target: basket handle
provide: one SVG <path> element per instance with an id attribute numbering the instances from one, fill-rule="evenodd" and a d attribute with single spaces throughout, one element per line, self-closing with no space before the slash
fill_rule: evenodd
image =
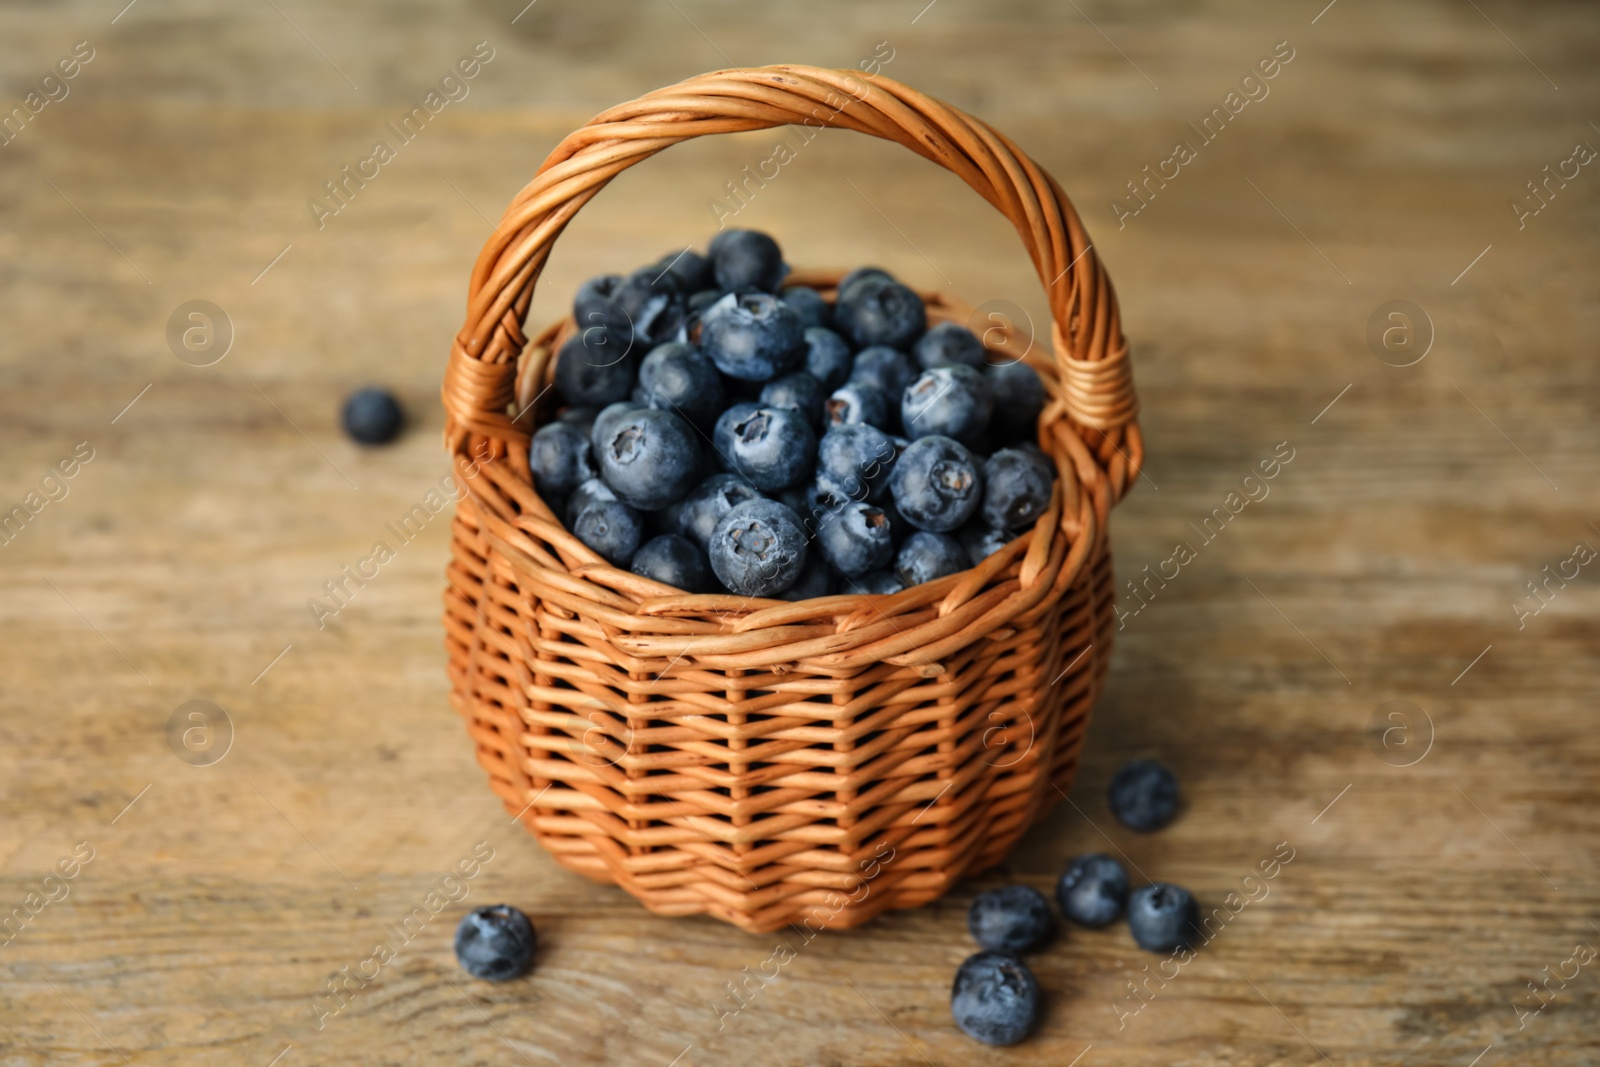
<path id="1" fill-rule="evenodd" d="M 522 328 L 537 280 L 554 242 L 574 215 L 617 174 L 674 144 L 703 135 L 757 130 L 792 124 L 847 129 L 894 141 L 955 173 L 1014 224 L 1045 287 L 1051 313 L 1057 390 L 1067 413 L 1077 424 L 1100 432 L 1115 451 L 1138 410 L 1114 290 L 1073 208 L 1058 183 L 1003 135 L 962 112 L 887 78 L 861 76 L 855 71 L 788 65 L 724 70 L 695 77 L 609 109 L 566 137 L 546 159 L 533 180 L 515 197 L 477 259 L 471 276 L 466 321 L 454 340 L 443 388 L 447 448 L 461 454 L 526 438 L 508 413 L 515 391 L 517 359 L 527 342 Z"/>

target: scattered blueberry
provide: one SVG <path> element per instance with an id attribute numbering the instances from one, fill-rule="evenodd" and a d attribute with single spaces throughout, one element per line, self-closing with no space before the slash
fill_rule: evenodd
<path id="1" fill-rule="evenodd" d="M 1013 955 L 1017 955 L 1040 948 L 1049 940 L 1054 928 L 1053 918 L 1045 896 L 1031 886 L 1016 884 L 984 891 L 975 897 L 968 911 L 968 927 L 975 941 L 985 950 Z"/>
<path id="2" fill-rule="evenodd" d="M 678 342 L 667 342 L 652 349 L 639 365 L 637 385 L 633 388 L 632 401 L 642 406 L 675 412 L 696 425 L 711 426 L 725 405 L 723 381 L 714 364 L 694 346 Z"/>
<path id="3" fill-rule="evenodd" d="M 397 436 L 403 422 L 403 414 L 391 392 L 379 387 L 368 387 L 359 390 L 349 396 L 342 408 L 341 419 L 345 432 L 357 442 L 370 445 L 389 443 Z"/>
<path id="4" fill-rule="evenodd" d="M 633 556 L 630 566 L 632 572 L 691 593 L 706 592 L 710 583 L 710 576 L 705 555 L 693 542 L 680 535 L 668 533 L 651 539 L 643 544 Z"/>
<path id="5" fill-rule="evenodd" d="M 1139 947 L 1154 952 L 1168 952 L 1185 947 L 1191 947 L 1198 932 L 1198 908 L 1194 897 L 1188 890 L 1166 883 L 1152 883 L 1133 890 L 1126 908 L 1130 931 Z"/>
<path id="6" fill-rule="evenodd" d="M 970 452 L 960 443 L 943 436 L 927 436 L 914 441 L 899 457 L 891 474 L 890 486 L 895 504 L 908 521 L 919 529 L 945 533 L 957 529 L 976 512 L 982 497 L 982 476 Z"/>
<path id="7" fill-rule="evenodd" d="M 903 284 L 874 277 L 857 280 L 840 297 L 835 308 L 835 321 L 841 333 L 859 346 L 886 345 L 902 349 L 909 348 L 925 330 L 926 314 L 922 298 Z"/>
<path id="8" fill-rule="evenodd" d="M 966 552 L 956 539 L 948 534 L 923 531 L 916 531 L 906 538 L 895 559 L 894 571 L 905 587 L 915 586 L 968 569 L 970 565 Z"/>
<path id="9" fill-rule="evenodd" d="M 993 412 L 991 423 L 997 430 L 1011 438 L 1035 441 L 1038 433 L 1037 424 L 1046 402 L 1045 388 L 1037 372 L 1025 363 L 1018 361 L 1006 364 L 989 366 L 983 371 L 993 399 Z"/>
<path id="10" fill-rule="evenodd" d="M 985 486 L 980 515 L 988 525 L 998 528 L 1018 530 L 1031 526 L 1048 508 L 1052 498 L 1053 468 L 1042 458 L 1017 449 L 1003 449 L 994 453 L 984 463 L 983 474 Z"/>
<path id="11" fill-rule="evenodd" d="M 938 435 L 966 442 L 974 442 L 988 425 L 992 411 L 992 398 L 981 373 L 963 364 L 955 364 L 924 371 L 904 392 L 900 410 L 901 422 L 907 437 L 914 439 Z"/>
<path id="12" fill-rule="evenodd" d="M 759 499 L 762 494 L 742 478 L 735 474 L 721 473 L 713 475 L 702 482 L 686 497 L 678 514 L 678 532 L 695 543 L 702 552 L 706 551 L 717 524 L 728 511 L 747 500 Z"/>
<path id="13" fill-rule="evenodd" d="M 604 406 L 625 399 L 631 390 L 634 368 L 625 343 L 616 343 L 604 328 L 593 327 L 574 334 L 561 347 L 558 353 L 555 371 L 555 390 L 567 403 L 575 405 Z"/>
<path id="14" fill-rule="evenodd" d="M 858 501 L 848 501 L 841 507 L 824 516 L 818 525 L 817 544 L 823 558 L 839 572 L 851 577 L 882 568 L 893 556 L 894 550 L 889 520 L 880 508 Z"/>
<path id="15" fill-rule="evenodd" d="M 589 439 L 581 427 L 557 420 L 542 427 L 530 438 L 529 461 L 535 486 L 542 494 L 560 496 L 568 495 L 583 482 L 596 476 Z"/>
<path id="16" fill-rule="evenodd" d="M 526 915 L 514 907 L 502 904 L 477 908 L 463 917 L 455 932 L 454 949 L 458 962 L 466 972 L 476 978 L 492 981 L 507 981 L 524 975 L 532 966 L 537 942 L 535 930 Z"/>
<path id="17" fill-rule="evenodd" d="M 608 423 L 607 430 L 598 450 L 598 465 L 602 476 L 624 503 L 643 510 L 659 509 L 683 497 L 698 479 L 700 458 L 696 432 L 679 416 L 670 412 L 646 408 L 628 413 Z"/>
<path id="18" fill-rule="evenodd" d="M 638 549 L 643 536 L 643 523 L 638 512 L 619 500 L 581 494 L 581 488 L 568 506 L 573 509 L 570 525 L 571 532 L 583 543 L 613 565 L 626 566 Z"/>
<path id="19" fill-rule="evenodd" d="M 819 381 L 807 371 L 799 370 L 765 382 L 760 394 L 760 401 L 765 406 L 791 410 L 800 414 L 810 426 L 815 427 L 822 424 L 824 404 L 827 394 Z"/>
<path id="20" fill-rule="evenodd" d="M 880 427 L 887 421 L 889 407 L 885 394 L 875 387 L 864 383 L 848 381 L 833 392 L 824 405 L 824 417 L 826 426 L 833 427 L 854 424 L 865 424 Z"/>
<path id="21" fill-rule="evenodd" d="M 958 531 L 957 538 L 965 550 L 972 565 L 977 566 L 1011 540 L 1011 536 L 1005 531 L 987 525 L 978 520 L 969 523 Z"/>
<path id="22" fill-rule="evenodd" d="M 854 358 L 848 345 L 841 337 L 830 329 L 818 327 L 807 327 L 803 334 L 805 349 L 804 368 L 828 390 L 836 389 L 849 378 Z"/>
<path id="23" fill-rule="evenodd" d="M 718 523 L 711 538 L 709 554 L 713 571 L 724 586 L 737 595 L 753 597 L 775 596 L 795 584 L 806 564 L 806 538 L 798 518 L 788 507 L 771 500 L 760 498 L 739 504 L 726 513 Z"/>
<path id="24" fill-rule="evenodd" d="M 1105 927 L 1121 916 L 1129 898 L 1129 881 L 1126 871 L 1117 861 L 1103 854 L 1085 854 L 1074 859 L 1061 876 L 1056 889 L 1057 903 L 1064 917 L 1082 926 L 1097 928 Z"/>
<path id="25" fill-rule="evenodd" d="M 828 327 L 832 322 L 831 308 L 821 294 L 814 289 L 802 286 L 792 286 L 784 289 L 780 295 L 780 299 L 794 310 L 805 328 Z"/>
<path id="26" fill-rule="evenodd" d="M 1040 990 L 1034 975 L 1020 959 L 998 952 L 985 951 L 970 956 L 958 969 L 952 986 L 951 1011 L 954 1022 L 969 1036 L 990 1045 L 1010 1045 L 1021 1041 L 1034 1023 L 1039 1008 Z"/>
<path id="27" fill-rule="evenodd" d="M 755 289 L 770 293 L 777 291 L 786 272 L 779 246 L 769 235 L 758 231 L 733 230 L 721 232 L 710 247 L 717 286 L 728 292 Z"/>
<path id="28" fill-rule="evenodd" d="M 824 479 L 845 496 L 857 500 L 876 499 L 885 490 L 898 453 L 891 438 L 877 427 L 862 422 L 835 427 L 824 433 L 817 446 L 817 471 L 819 479 Z"/>
<path id="29" fill-rule="evenodd" d="M 1153 760 L 1136 760 L 1125 765 L 1115 774 L 1108 788 L 1108 800 L 1113 815 L 1126 826 L 1137 831 L 1153 831 L 1169 825 L 1176 813 L 1179 803 L 1179 788 L 1175 776 L 1165 766 Z"/>
<path id="30" fill-rule="evenodd" d="M 915 344 L 913 353 L 923 370 L 960 363 L 979 371 L 985 367 L 986 351 L 980 339 L 970 329 L 953 322 L 942 322 L 931 327 Z"/>

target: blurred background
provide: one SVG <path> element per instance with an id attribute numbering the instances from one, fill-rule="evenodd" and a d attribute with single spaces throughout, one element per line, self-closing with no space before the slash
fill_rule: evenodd
<path id="1" fill-rule="evenodd" d="M 1600 13 L 1588 4 L 1485 0 L 1137 3 L 937 0 L 793 4 L 480 0 L 461 5 L 117 0 L 0 6 L 0 513 L 11 520 L 0 537 L 0 912 L 18 914 L 0 951 L 0 1063 L 535 1063 L 1565 1064 L 1600 1060 L 1600 974 L 1570 962 L 1600 942 L 1597 695 L 1600 400 L 1596 367 Z M 811 942 L 731 1018 L 728 987 L 769 958 L 775 943 L 708 920 L 666 920 L 558 868 L 499 810 L 447 701 L 438 602 L 449 534 L 440 515 L 321 627 L 306 604 L 446 474 L 438 386 L 474 259 L 506 204 L 563 136 L 602 109 L 703 70 L 783 62 L 875 70 L 988 120 L 1053 173 L 1074 200 L 1117 286 L 1143 404 L 1147 475 L 1112 520 L 1119 582 L 1158 568 L 1261 459 L 1292 454 L 1277 479 L 1152 597 L 1123 592 L 1116 654 L 1073 797 L 1030 834 L 1011 861 L 931 907 Z M 971 302 L 1012 301 L 1044 328 L 1042 290 L 1008 225 L 951 175 L 895 146 L 828 131 L 738 207 L 737 225 L 770 230 L 796 266 L 878 265 Z M 1286 841 L 1296 859 L 1180 977 L 1136 998 L 1148 961 L 1122 933 L 1073 931 L 1035 962 L 1048 1007 L 1036 1035 L 1010 1051 L 974 1045 L 948 1021 L 948 979 L 969 949 L 963 910 L 977 890 L 1017 879 L 1047 890 L 1071 854 L 1107 849 L 1215 904 Z M 711 237 L 732 181 L 796 136 L 773 130 L 683 144 L 618 178 L 569 226 L 545 272 L 529 322 L 559 317 L 579 282 Z M 544 944 L 534 976 L 502 988 L 465 979 L 448 940 L 462 910 L 504 900 L 531 914 Z M 494 853 L 471 888 L 320 1028 L 311 1005 L 481 841 Z M 1133 756 L 1162 758 L 1184 782 L 1185 814 L 1161 835 L 1133 836 L 1106 816 L 1105 781 Z M 342 397 L 368 383 L 394 389 L 411 421 L 394 446 L 362 450 L 338 431 Z M 394 155 L 340 203 L 327 190 L 382 140 Z M 433 91 L 442 102 L 412 140 L 389 132 Z M 477 76 L 440 88 L 460 58 L 477 55 Z"/>

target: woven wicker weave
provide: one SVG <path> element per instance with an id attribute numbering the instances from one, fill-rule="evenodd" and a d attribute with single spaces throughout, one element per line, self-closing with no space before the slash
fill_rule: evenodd
<path id="1" fill-rule="evenodd" d="M 806 67 L 723 70 L 656 91 L 600 115 L 562 141 L 512 203 L 472 270 L 466 322 L 455 339 L 443 385 L 447 446 L 464 492 L 455 518 L 444 613 L 453 697 L 496 794 L 562 865 L 599 881 L 616 883 L 663 915 L 709 914 L 751 931 L 854 926 L 889 908 L 917 907 L 943 894 L 958 878 L 1000 861 L 1028 826 L 1068 788 L 1091 710 L 1106 673 L 1114 613 L 1106 517 L 1137 475 L 1143 452 L 1126 349 L 1111 285 L 1061 187 L 1002 135 L 960 112 L 887 79 Z M 528 340 L 522 323 L 551 245 L 576 212 L 617 173 L 689 137 L 805 123 L 852 130 L 894 141 L 954 172 L 1013 222 L 1049 295 L 1054 358 L 1037 347 L 1026 355 L 1051 392 L 1038 440 L 1059 468 L 1054 501 L 1038 524 L 974 569 L 889 596 L 849 595 L 794 602 L 686 594 L 610 566 L 566 531 L 532 487 L 526 452 L 532 429 L 553 415 L 546 390 L 569 319 Z M 969 314 L 944 297 L 928 293 L 930 322 Z M 800 274 L 793 280 L 829 291 L 838 274 Z M 1022 342 L 1007 334 L 990 347 L 1004 352 Z"/>

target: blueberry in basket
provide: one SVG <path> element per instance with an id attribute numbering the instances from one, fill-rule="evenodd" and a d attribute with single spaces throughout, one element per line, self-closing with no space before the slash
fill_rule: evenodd
<path id="1" fill-rule="evenodd" d="M 1046 394 L 1039 375 L 1022 363 L 1002 363 L 973 332 L 954 322 L 932 321 L 921 296 L 880 267 L 859 267 L 834 284 L 790 273 L 781 247 L 768 233 L 731 229 L 718 234 L 707 249 L 683 248 L 641 268 L 596 276 L 580 285 L 549 375 L 555 406 L 532 428 L 526 457 L 533 486 L 574 538 L 607 563 L 684 592 L 804 600 L 836 594 L 890 595 L 964 571 L 1027 532 L 1049 508 L 1056 468 L 1036 446 Z"/>

